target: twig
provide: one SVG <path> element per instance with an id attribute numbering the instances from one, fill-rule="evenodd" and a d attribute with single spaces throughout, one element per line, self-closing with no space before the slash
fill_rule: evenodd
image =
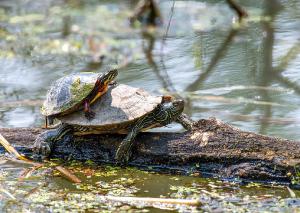
<path id="1" fill-rule="evenodd" d="M 109 196 L 99 196 L 100 198 L 101 199 L 118 202 L 123 202 L 127 203 L 134 202 L 144 202 L 154 204 L 152 203 L 170 204 L 181 205 L 196 206 L 200 206 L 201 204 L 202 203 L 198 200 L 194 199 L 178 199 L 164 198 L 160 198 L 142 197 L 127 197 Z"/>
<path id="2" fill-rule="evenodd" d="M 15 148 L 9 144 L 9 142 L 3 137 L 1 133 L 0 134 L 0 145 L 1 143 L 3 147 L 10 153 L 15 155 L 17 159 L 28 162 L 32 161 L 23 156 L 19 154 Z"/>
<path id="3" fill-rule="evenodd" d="M 0 134 L 0 142 L 9 153 L 14 154 L 17 159 L 9 159 L 22 163 L 28 163 L 35 166 L 34 170 L 33 171 L 38 168 L 39 168 L 45 164 L 39 163 L 37 163 L 31 160 L 30 160 L 23 156 L 19 154 L 15 148 L 9 144 L 9 142 Z M 82 181 L 74 175 L 69 171 L 61 166 L 56 166 L 55 169 L 56 169 L 66 178 L 74 183 L 79 183 Z M 20 160 L 17 160 L 18 159 Z"/>
<path id="4" fill-rule="evenodd" d="M 73 174 L 68 170 L 65 168 L 61 166 L 56 166 L 55 169 L 59 171 L 65 178 L 73 182 L 74 183 L 81 183 L 81 180 Z"/>

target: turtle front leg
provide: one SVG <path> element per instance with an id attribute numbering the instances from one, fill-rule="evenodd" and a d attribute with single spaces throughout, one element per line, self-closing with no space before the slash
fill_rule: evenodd
<path id="1" fill-rule="evenodd" d="M 125 163 L 126 165 L 129 160 L 132 154 L 132 147 L 134 139 L 138 133 L 139 132 L 139 128 L 135 128 L 135 126 L 129 133 L 126 137 L 121 143 L 118 148 L 116 154 L 115 159 L 117 162 L 118 163 L 124 165 Z"/>
<path id="2" fill-rule="evenodd" d="M 194 121 L 187 115 L 183 113 L 180 115 L 179 115 L 175 121 L 183 126 L 186 130 L 191 131 L 193 126 Z"/>
<path id="3" fill-rule="evenodd" d="M 54 147 L 56 142 L 64 140 L 69 140 L 73 135 L 73 130 L 71 126 L 66 125 L 62 125 L 55 129 L 46 131 L 40 134 L 36 139 L 32 148 L 33 152 L 33 158 L 37 160 L 42 160 L 50 156 L 51 153 Z"/>
<path id="4" fill-rule="evenodd" d="M 92 120 L 95 116 L 95 113 L 91 110 L 90 105 L 90 101 L 86 100 L 84 103 L 84 108 L 85 116 L 88 120 Z"/>
<path id="5" fill-rule="evenodd" d="M 154 112 L 151 113 L 139 119 L 133 124 L 131 129 L 126 137 L 121 143 L 118 148 L 116 154 L 115 159 L 119 164 L 126 165 L 128 162 L 131 156 L 132 152 L 132 148 L 134 140 L 137 135 L 141 130 L 157 123 L 157 121 L 152 117 L 155 117 L 157 113 L 155 109 Z"/>

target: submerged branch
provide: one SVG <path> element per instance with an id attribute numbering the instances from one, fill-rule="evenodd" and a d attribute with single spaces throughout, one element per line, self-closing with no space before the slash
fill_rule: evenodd
<path id="1" fill-rule="evenodd" d="M 81 183 L 81 180 L 65 168 L 61 166 L 56 166 L 55 169 L 59 171 L 64 177 L 74 183 Z"/>

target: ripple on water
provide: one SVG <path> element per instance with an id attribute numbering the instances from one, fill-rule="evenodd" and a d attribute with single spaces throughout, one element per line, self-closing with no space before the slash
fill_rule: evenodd
<path id="1" fill-rule="evenodd" d="M 6 121 L 6 125 L 12 127 L 29 127 L 37 126 L 40 124 L 41 116 L 39 116 L 39 107 L 21 107 L 19 108 L 11 109 L 4 113 L 3 120 Z"/>
<path id="2" fill-rule="evenodd" d="M 17 99 L 22 99 L 30 97 L 34 98 L 38 94 L 40 89 L 44 87 L 47 78 L 45 78 L 44 74 L 39 67 L 35 67 L 28 61 L 24 59 L 15 58 L 9 59 L 11 58 L 0 58 L 0 68 L 1 66 L 0 75 L 0 85 L 2 96 L 3 94 L 7 97 L 3 98 L 6 100 Z"/>

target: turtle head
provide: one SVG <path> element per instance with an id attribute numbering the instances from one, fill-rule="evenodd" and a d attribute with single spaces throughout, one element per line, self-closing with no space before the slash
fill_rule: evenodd
<path id="1" fill-rule="evenodd" d="M 176 99 L 178 100 L 163 101 L 160 106 L 159 111 L 155 116 L 157 117 L 155 119 L 159 121 L 160 124 L 165 125 L 166 125 L 176 120 L 179 115 L 181 115 L 184 109 L 184 101 L 180 99 Z"/>
<path id="2" fill-rule="evenodd" d="M 116 69 L 110 69 L 110 70 L 103 74 L 102 74 L 98 77 L 93 90 L 92 91 L 90 95 L 91 96 L 90 103 L 92 103 L 96 100 L 106 92 L 110 83 L 113 83 L 114 80 L 118 74 L 118 70 Z"/>
<path id="3" fill-rule="evenodd" d="M 107 87 L 110 83 L 114 81 L 118 74 L 118 70 L 116 69 L 111 69 L 105 73 L 104 74 L 99 76 L 96 82 L 96 86 L 102 86 Z"/>
<path id="4" fill-rule="evenodd" d="M 172 116 L 176 116 L 182 113 L 184 108 L 184 101 L 180 99 L 176 99 L 178 100 L 173 100 L 169 102 L 164 102 L 163 105 L 164 110 L 168 111 Z"/>

